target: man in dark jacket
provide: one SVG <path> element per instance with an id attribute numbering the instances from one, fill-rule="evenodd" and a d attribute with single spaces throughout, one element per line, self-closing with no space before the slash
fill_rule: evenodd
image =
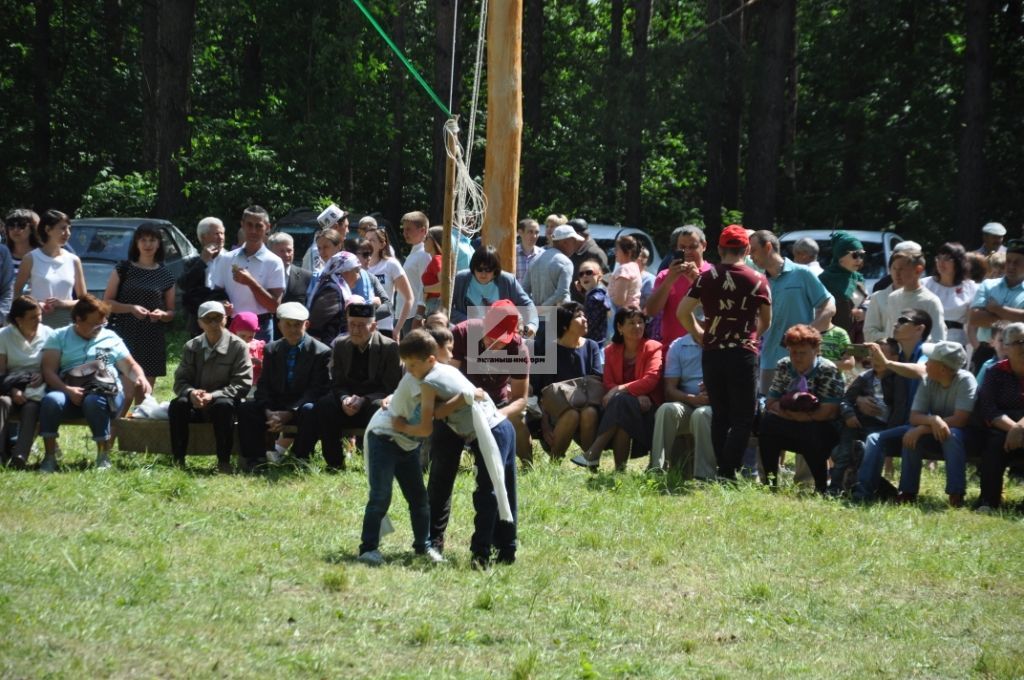
<path id="1" fill-rule="evenodd" d="M 293 447 L 293 456 L 306 460 L 314 448 L 319 432 L 314 409 L 316 402 L 327 393 L 330 385 L 329 363 L 330 348 L 305 333 L 308 323 L 308 311 L 301 303 L 291 302 L 279 305 L 276 312 L 283 337 L 268 344 L 264 349 L 263 367 L 253 400 L 244 402 L 238 409 L 238 427 L 239 441 L 244 467 L 250 471 L 265 456 L 267 432 L 280 432 L 285 425 L 295 425 L 298 429 Z"/>
<path id="2" fill-rule="evenodd" d="M 356 298 L 346 308 L 348 335 L 339 336 L 333 343 L 331 364 L 333 377 L 330 391 L 316 403 L 316 418 L 320 425 L 321 447 L 328 469 L 344 469 L 345 464 L 341 442 L 342 432 L 348 428 L 364 428 L 379 407 L 382 399 L 395 391 L 402 376 L 397 343 L 377 332 L 374 306 Z"/>
<path id="3" fill-rule="evenodd" d="M 189 262 L 177 280 L 177 285 L 182 294 L 182 304 L 186 312 L 186 324 L 189 337 L 195 337 L 202 332 L 197 320 L 197 311 L 204 302 L 215 299 L 224 299 L 224 292 L 215 293 L 211 281 L 212 266 L 216 259 L 224 252 L 225 236 L 225 228 L 221 220 L 215 217 L 206 217 L 199 222 L 196 229 L 201 248 L 200 256 Z"/>
<path id="4" fill-rule="evenodd" d="M 307 301 L 307 295 L 313 275 L 311 271 L 294 264 L 294 241 L 291 235 L 285 232 L 275 232 L 267 238 L 267 247 L 282 260 L 285 268 L 285 288 L 282 299 L 282 303 L 291 302 L 298 302 L 305 305 Z"/>

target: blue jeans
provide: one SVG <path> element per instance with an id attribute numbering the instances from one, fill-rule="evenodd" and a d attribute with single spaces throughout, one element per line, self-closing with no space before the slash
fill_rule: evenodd
<path id="1" fill-rule="evenodd" d="M 499 519 L 497 500 L 491 480 L 480 452 L 478 440 L 472 443 L 476 469 L 476 488 L 473 494 L 473 502 L 475 511 L 474 532 L 471 538 L 471 551 L 474 556 L 489 561 L 492 549 L 496 549 L 498 561 L 511 562 L 515 560 L 516 546 L 517 502 L 516 497 L 516 444 L 515 429 L 509 420 L 505 419 L 491 430 L 497 445 L 504 470 L 506 491 L 513 516 L 513 522 L 504 522 Z"/>
<path id="2" fill-rule="evenodd" d="M 120 392 L 112 397 L 95 394 L 86 394 L 80 406 L 74 405 L 64 392 L 52 391 L 43 396 L 40 406 L 40 436 L 44 439 L 57 438 L 60 423 L 65 419 L 86 418 L 95 442 L 105 442 L 111 438 L 111 420 L 113 412 L 119 411 L 123 403 L 124 395 Z"/>
<path id="3" fill-rule="evenodd" d="M 419 448 L 407 452 L 389 438 L 370 432 L 368 436 L 367 465 L 367 475 L 370 491 L 364 514 L 359 554 L 377 549 L 379 545 L 381 523 L 391 504 L 393 481 L 397 480 L 400 488 L 409 505 L 410 516 L 414 538 L 413 549 L 418 553 L 424 552 L 428 546 L 430 523 L 430 512 L 419 457 Z"/>
<path id="4" fill-rule="evenodd" d="M 863 500 L 874 499 L 881 476 L 885 458 L 894 447 L 898 449 L 902 445 L 898 442 L 913 426 L 903 425 L 870 434 L 865 443 L 864 458 L 859 469 L 857 485 L 853 492 L 854 497 Z"/>
<path id="5" fill-rule="evenodd" d="M 966 430 L 959 428 L 950 428 L 950 436 L 941 444 L 931 435 L 922 436 L 914 449 L 904 448 L 902 453 L 901 476 L 899 487 L 900 491 L 909 494 L 915 494 L 919 491 L 922 463 L 922 450 L 941 446 L 946 468 L 946 493 L 963 495 L 966 490 L 966 453 L 965 442 Z"/>

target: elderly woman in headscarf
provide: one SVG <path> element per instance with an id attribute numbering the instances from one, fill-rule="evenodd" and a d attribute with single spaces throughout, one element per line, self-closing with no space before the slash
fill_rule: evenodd
<path id="1" fill-rule="evenodd" d="M 853 342 L 862 342 L 864 313 L 861 306 L 868 296 L 864 283 L 866 279 L 858 272 L 865 264 L 866 252 L 861 241 L 844 231 L 837 231 L 832 234 L 831 241 L 832 261 L 818 278 L 835 300 L 836 312 L 832 320 L 833 324 L 846 330 Z"/>
<path id="2" fill-rule="evenodd" d="M 342 251 L 334 254 L 327 260 L 314 287 L 307 300 L 307 306 L 310 312 L 308 334 L 329 346 L 337 336 L 346 332 L 346 318 L 344 312 L 346 304 L 353 294 L 349 284 L 343 276 L 347 273 L 357 271 L 361 266 L 358 258 L 350 252 Z"/>

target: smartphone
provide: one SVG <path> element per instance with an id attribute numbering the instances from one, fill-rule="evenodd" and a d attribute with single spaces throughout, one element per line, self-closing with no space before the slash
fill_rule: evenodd
<path id="1" fill-rule="evenodd" d="M 871 353 L 869 347 L 863 344 L 853 344 L 847 349 L 848 354 L 857 359 L 865 359 L 870 357 Z"/>
<path id="2" fill-rule="evenodd" d="M 673 261 L 685 261 L 685 252 L 682 250 L 676 250 L 673 254 Z"/>

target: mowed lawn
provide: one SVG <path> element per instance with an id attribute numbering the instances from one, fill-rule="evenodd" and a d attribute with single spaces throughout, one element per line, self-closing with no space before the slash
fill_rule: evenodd
<path id="1" fill-rule="evenodd" d="M 635 472 L 589 474 L 564 464 L 542 464 L 520 477 L 520 550 L 517 564 L 480 573 L 469 568 L 473 478 L 467 462 L 458 482 L 445 566 L 431 566 L 411 556 L 407 508 L 397 490 L 391 513 L 397 530 L 384 540 L 385 567 L 373 570 L 355 562 L 367 487 L 360 459 L 339 475 L 282 465 L 261 476 L 212 475 L 213 459 L 191 459 L 189 471 L 172 469 L 165 457 L 115 454 L 115 469 L 102 474 L 89 469 L 93 450 L 83 428 L 66 428 L 61 437 L 66 459 L 61 474 L 0 471 L 0 674 L 4 677 L 391 677 L 606 678 L 619 677 L 823 677 L 1024 678 L 1024 487 L 1009 483 L 1010 509 L 990 516 L 945 508 L 942 471 L 925 474 L 923 500 L 916 507 L 859 506 L 785 490 L 773 494 L 755 485 L 688 485 Z M 971 480 L 969 501 L 977 494 L 977 478 Z"/>

